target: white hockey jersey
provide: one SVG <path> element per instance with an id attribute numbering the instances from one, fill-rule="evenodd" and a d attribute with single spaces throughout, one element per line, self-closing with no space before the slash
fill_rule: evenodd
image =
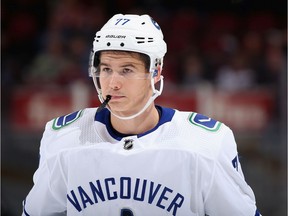
<path id="1" fill-rule="evenodd" d="M 40 164 L 33 177 L 34 185 L 24 202 L 23 215 L 40 216 L 53 215 L 63 215 L 76 216 L 80 215 L 95 216 L 145 216 L 149 215 L 156 216 L 168 215 L 181 216 L 232 216 L 257 216 L 261 214 L 256 209 L 254 193 L 245 181 L 238 158 L 236 145 L 232 131 L 222 123 L 197 113 L 182 112 L 168 108 L 157 106 L 161 113 L 161 117 L 157 126 L 144 134 L 132 135 L 125 135 L 117 133 L 112 127 L 110 121 L 110 113 L 106 108 L 95 115 L 97 108 L 89 108 L 57 118 L 47 123 L 40 147 Z"/>

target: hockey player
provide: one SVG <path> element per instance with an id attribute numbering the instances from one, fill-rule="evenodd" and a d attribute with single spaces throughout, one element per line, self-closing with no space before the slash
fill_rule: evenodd
<path id="1" fill-rule="evenodd" d="M 155 105 L 154 100 L 161 94 L 163 87 L 163 76 L 161 75 L 166 47 L 160 26 L 148 15 L 128 15 L 116 14 L 96 34 L 90 61 L 89 74 L 93 79 L 102 105 L 97 108 L 87 108 L 55 119 L 47 123 L 40 147 L 40 164 L 33 177 L 34 185 L 23 203 L 23 215 L 39 216 L 58 215 L 145 216 L 149 215 L 158 216 L 167 215 L 182 216 L 256 216 L 260 215 L 256 207 L 253 191 L 245 181 L 238 158 L 237 148 L 232 131 L 225 124 L 195 112 L 186 112 Z"/>

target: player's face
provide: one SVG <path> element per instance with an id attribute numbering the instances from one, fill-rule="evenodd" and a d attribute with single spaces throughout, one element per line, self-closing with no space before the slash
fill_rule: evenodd
<path id="1" fill-rule="evenodd" d="M 105 99 L 107 94 L 113 96 L 109 102 L 109 106 L 112 111 L 121 116 L 125 116 L 132 115 L 138 112 L 146 103 L 151 96 L 152 92 L 151 86 L 150 75 L 145 67 L 144 61 L 141 59 L 139 54 L 135 53 L 120 52 L 110 51 L 106 51 L 101 53 L 100 57 L 99 72 L 99 79 L 104 99 Z"/>

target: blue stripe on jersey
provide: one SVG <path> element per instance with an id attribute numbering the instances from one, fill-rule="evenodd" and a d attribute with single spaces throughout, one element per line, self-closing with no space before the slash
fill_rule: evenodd
<path id="1" fill-rule="evenodd" d="M 23 202 L 23 214 L 26 216 L 30 216 L 27 212 L 25 208 L 26 202 L 26 198 Z"/>
<path id="2" fill-rule="evenodd" d="M 30 216 L 26 211 L 24 208 L 24 212 L 23 212 L 25 216 Z"/>
<path id="3" fill-rule="evenodd" d="M 256 209 L 255 216 L 261 216 L 261 215 L 258 210 L 257 211 Z"/>
<path id="4" fill-rule="evenodd" d="M 101 122 L 102 123 L 106 125 L 107 130 L 111 136 L 115 139 L 120 141 L 122 138 L 133 134 L 122 134 L 114 130 L 111 124 L 110 119 L 110 113 L 108 109 L 106 108 L 104 109 L 95 115 L 95 121 Z M 175 111 L 174 109 L 158 106 L 155 107 L 160 111 L 161 115 L 160 119 L 157 125 L 152 129 L 142 134 L 139 134 L 136 136 L 141 137 L 154 131 L 158 129 L 157 128 L 167 122 L 170 122 L 172 119 L 175 113 Z"/>

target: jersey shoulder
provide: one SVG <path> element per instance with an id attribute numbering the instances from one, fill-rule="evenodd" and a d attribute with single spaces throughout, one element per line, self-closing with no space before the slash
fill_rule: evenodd
<path id="1" fill-rule="evenodd" d="M 222 122 L 205 115 L 199 113 L 193 112 L 186 112 L 180 111 L 176 113 L 175 118 L 176 123 L 180 128 L 179 136 L 183 141 L 185 148 L 192 151 L 211 158 L 214 158 L 225 152 L 230 148 L 234 153 L 235 147 L 234 143 L 235 143 L 233 135 L 232 130 Z"/>
<path id="2" fill-rule="evenodd" d="M 94 119 L 95 111 L 97 111 L 93 108 L 85 108 L 87 109 L 83 109 L 61 116 L 57 117 L 47 122 L 45 130 L 50 130 L 57 131 L 66 128 L 70 126 L 72 127 L 76 125 L 78 125 L 84 121 L 88 118 L 93 120 Z"/>
<path id="3" fill-rule="evenodd" d="M 41 144 L 41 149 L 45 151 L 49 149 L 49 151 L 56 151 L 62 148 L 75 146 L 84 145 L 90 142 L 94 141 L 93 134 L 93 126 L 96 109 L 92 108 L 87 108 L 72 113 L 55 118 L 47 123 L 42 137 Z"/>
<path id="4" fill-rule="evenodd" d="M 184 125 L 187 130 L 197 130 L 206 134 L 215 134 L 220 133 L 226 130 L 230 130 L 231 129 L 222 122 L 218 120 L 200 113 L 194 112 L 180 111 L 179 110 L 175 116 L 176 121 L 180 121 L 178 122 Z"/>
<path id="5" fill-rule="evenodd" d="M 215 132 L 219 131 L 220 128 L 222 124 L 223 123 L 212 118 L 199 113 L 193 112 L 192 111 L 189 115 L 188 120 L 191 124 L 197 127 L 200 127 L 208 131 Z"/>
<path id="6" fill-rule="evenodd" d="M 76 136 L 80 133 L 83 135 L 87 133 L 89 128 L 93 128 L 92 125 L 93 125 L 95 116 L 96 110 L 95 108 L 84 108 L 86 109 L 79 110 L 53 119 L 48 122 L 47 122 L 43 136 L 42 140 L 43 139 L 49 138 L 55 140 L 65 137 L 67 140 L 72 138 Z M 50 143 L 53 140 L 49 140 Z"/>

